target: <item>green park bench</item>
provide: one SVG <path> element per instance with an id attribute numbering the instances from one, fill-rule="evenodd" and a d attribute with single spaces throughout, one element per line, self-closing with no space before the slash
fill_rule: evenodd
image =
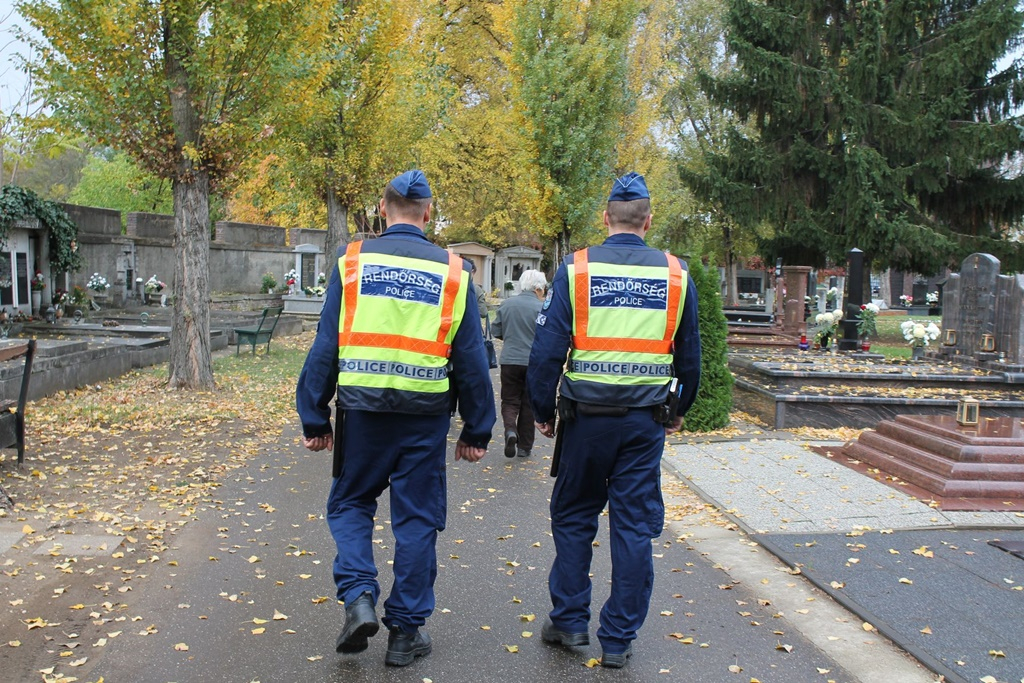
<path id="1" fill-rule="evenodd" d="M 233 328 L 236 339 L 236 355 L 238 355 L 241 344 L 245 343 L 250 344 L 254 355 L 258 344 L 266 343 L 268 354 L 270 350 L 270 343 L 279 318 L 284 307 L 268 307 L 263 310 L 259 323 L 255 327 Z"/>
<path id="2" fill-rule="evenodd" d="M 19 465 L 23 463 L 25 446 L 25 428 L 24 413 L 28 395 L 33 358 L 37 342 L 33 339 L 26 342 L 0 348 L 0 362 L 14 360 L 24 356 L 20 392 L 17 400 L 7 399 L 0 400 L 0 448 L 17 447 Z"/>

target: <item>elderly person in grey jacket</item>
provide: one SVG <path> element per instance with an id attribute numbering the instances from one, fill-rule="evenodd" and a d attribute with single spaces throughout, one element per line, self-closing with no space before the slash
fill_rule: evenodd
<path id="1" fill-rule="evenodd" d="M 501 414 L 505 431 L 505 444 L 504 453 L 506 457 L 528 457 L 533 446 L 535 434 L 534 420 L 526 385 L 526 373 L 535 331 L 536 320 L 542 309 L 547 283 L 543 273 L 536 270 L 526 270 L 519 279 L 521 291 L 518 295 L 505 300 L 498 308 L 492 328 L 493 336 L 504 341 L 499 361 L 500 367 L 500 385 Z"/>

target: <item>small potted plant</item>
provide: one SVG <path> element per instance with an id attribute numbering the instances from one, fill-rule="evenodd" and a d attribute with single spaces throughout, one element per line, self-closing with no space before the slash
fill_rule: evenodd
<path id="1" fill-rule="evenodd" d="M 275 277 L 272 273 L 268 272 L 262 276 L 261 283 L 261 292 L 272 294 L 277 287 L 278 283 Z"/>
<path id="2" fill-rule="evenodd" d="M 143 288 L 146 295 L 147 303 L 151 303 L 155 301 L 157 297 L 164 289 L 167 285 L 162 281 L 158 280 L 154 273 L 144 284 Z"/>
<path id="3" fill-rule="evenodd" d="M 838 327 L 843 314 L 839 311 L 833 311 L 816 315 L 815 322 L 818 326 L 817 330 L 814 337 L 815 348 L 828 349 L 831 342 L 833 354 L 836 350 L 838 335 Z"/>
<path id="4" fill-rule="evenodd" d="M 32 310 L 33 314 L 38 314 L 41 309 L 42 293 L 45 289 L 46 285 L 45 277 L 41 271 L 37 270 L 30 281 L 31 299 Z"/>
<path id="5" fill-rule="evenodd" d="M 932 322 L 925 323 L 912 320 L 908 320 L 901 323 L 900 328 L 905 339 L 912 348 L 912 360 L 922 360 L 924 353 L 924 349 L 929 345 L 930 341 L 937 339 L 941 334 L 940 328 Z"/>
<path id="6" fill-rule="evenodd" d="M 871 303 L 861 305 L 861 309 L 858 315 L 857 324 L 858 333 L 861 338 L 861 351 L 870 351 L 870 336 L 876 335 L 876 324 L 877 316 L 880 310 L 877 304 Z"/>
<path id="7" fill-rule="evenodd" d="M 913 296 L 909 295 L 900 295 L 899 299 L 902 306 L 908 308 L 912 306 L 913 302 Z"/>
<path id="8" fill-rule="evenodd" d="M 285 285 L 289 288 L 289 294 L 295 294 L 295 287 L 298 281 L 298 275 L 295 269 L 290 269 L 284 276 L 284 281 Z"/>

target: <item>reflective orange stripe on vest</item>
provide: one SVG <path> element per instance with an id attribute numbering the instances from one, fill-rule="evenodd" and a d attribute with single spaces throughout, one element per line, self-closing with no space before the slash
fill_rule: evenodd
<path id="1" fill-rule="evenodd" d="M 572 340 L 573 346 L 577 349 L 589 351 L 620 351 L 638 353 L 655 353 L 662 354 L 671 353 L 673 340 L 682 294 L 682 269 L 677 259 L 666 253 L 666 258 L 669 272 L 666 328 L 663 339 L 657 340 L 617 337 L 588 337 L 589 305 L 589 273 L 588 250 L 584 249 L 576 253 L 574 258 L 575 280 L 574 284 L 575 298 L 575 334 Z"/>
<path id="2" fill-rule="evenodd" d="M 453 323 L 454 308 L 460 284 L 462 268 L 462 258 L 450 253 L 448 263 L 449 268 L 442 300 L 440 324 L 436 341 L 421 339 L 395 334 L 371 332 L 356 332 L 352 331 L 359 291 L 358 289 L 359 257 L 362 241 L 350 243 L 347 248 L 344 264 L 343 292 L 345 299 L 345 315 L 342 328 L 339 332 L 339 347 L 352 346 L 361 346 L 396 349 L 442 357 L 448 357 L 451 348 L 446 339 Z"/>

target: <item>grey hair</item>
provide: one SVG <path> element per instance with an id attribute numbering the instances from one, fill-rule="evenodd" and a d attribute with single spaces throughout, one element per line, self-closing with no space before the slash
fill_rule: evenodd
<path id="1" fill-rule="evenodd" d="M 536 270 L 527 270 L 520 276 L 519 281 L 522 291 L 543 291 L 547 286 L 546 276 L 540 271 Z"/>

